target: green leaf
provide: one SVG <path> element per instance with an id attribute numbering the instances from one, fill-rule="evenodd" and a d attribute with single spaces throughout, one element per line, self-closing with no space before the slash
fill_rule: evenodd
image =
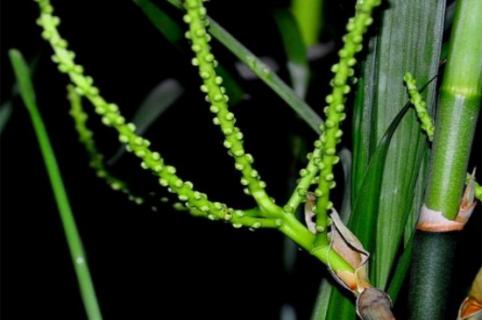
<path id="1" fill-rule="evenodd" d="M 340 157 L 344 175 L 344 190 L 340 212 L 340 216 L 345 225 L 349 220 L 352 212 L 351 197 L 352 163 L 352 153 L 346 148 L 342 148 L 339 153 L 339 157 Z"/>
<path id="2" fill-rule="evenodd" d="M 36 104 L 35 94 L 30 76 L 30 70 L 22 55 L 18 50 L 13 49 L 9 51 L 10 59 L 18 85 L 21 96 L 30 116 L 44 161 L 57 205 L 67 241 L 81 294 L 87 316 L 89 320 L 101 320 L 102 317 L 95 292 L 82 242 L 78 231 L 61 175 L 59 167 L 44 124 Z"/>
<path id="3" fill-rule="evenodd" d="M 328 308 L 332 292 L 334 288 L 327 279 L 322 279 L 315 304 L 313 311 L 311 319 L 314 320 L 322 320 L 327 319 Z"/>
<path id="4" fill-rule="evenodd" d="M 387 292 L 393 300 L 391 301 L 396 301 L 396 300 L 404 282 L 406 274 L 407 274 L 411 263 L 412 258 L 413 246 L 413 238 L 411 238 L 407 246 L 398 260 L 396 271 L 391 281 Z"/>
<path id="5" fill-rule="evenodd" d="M 306 49 L 297 23 L 291 12 L 286 9 L 279 9 L 274 12 L 274 16 L 283 44 L 288 60 L 287 67 L 295 93 L 301 98 L 305 97 L 307 91 L 310 72 Z"/>
<path id="6" fill-rule="evenodd" d="M 161 115 L 172 105 L 178 100 L 184 91 L 184 90 L 178 81 L 173 79 L 167 79 L 155 86 L 146 97 L 133 117 L 132 121 L 136 126 L 136 132 L 141 135 L 147 131 L 147 130 L 157 118 Z"/>
<path id="7" fill-rule="evenodd" d="M 353 211 L 348 222 L 348 227 L 358 238 L 368 252 L 372 252 L 375 245 L 375 232 L 378 220 L 379 196 L 384 175 L 384 170 L 388 152 L 393 136 L 400 125 L 410 107 L 408 102 L 399 112 L 382 137 L 370 160 L 360 188 L 363 192 L 360 191 L 354 204 Z M 328 315 L 327 319 L 352 319 L 355 315 L 355 309 L 351 301 L 347 299 L 337 290 L 332 293 L 328 309 Z"/>
<path id="8" fill-rule="evenodd" d="M 12 49 L 9 52 L 10 60 L 14 71 L 17 82 L 19 92 L 27 108 L 31 111 L 36 108 L 36 98 L 32 83 L 30 77 L 30 70 L 21 53 L 18 50 Z"/>
<path id="9" fill-rule="evenodd" d="M 385 165 L 391 141 L 402 120 L 411 106 L 407 103 L 394 119 L 379 143 L 377 148 L 371 157 L 363 180 L 361 184 L 361 189 L 364 192 L 359 192 L 355 201 L 352 215 L 348 225 L 351 230 L 358 238 L 368 252 L 372 252 L 375 247 L 375 232 L 378 220 L 380 200 L 378 196 L 380 194 L 385 170 Z"/>
<path id="10" fill-rule="evenodd" d="M 12 102 L 9 100 L 1 105 L 0 108 L 0 135 L 1 135 L 7 124 L 11 116 L 12 112 Z"/>
<path id="11" fill-rule="evenodd" d="M 15 82 L 12 86 L 11 93 L 11 97 L 0 106 L 0 136 L 11 117 L 13 110 L 14 110 L 12 105 L 14 100 L 19 92 L 18 84 Z M 33 78 L 34 74 L 37 69 L 41 54 L 39 53 L 33 58 L 29 64 L 28 69 L 31 78 Z"/>
<path id="12" fill-rule="evenodd" d="M 353 198 L 355 202 L 359 193 L 367 193 L 361 186 L 363 175 L 373 154 L 374 141 L 378 141 L 392 120 L 407 100 L 406 92 L 402 79 L 405 72 L 416 72 L 415 78 L 425 84 L 438 72 L 440 52 L 442 43 L 445 2 L 436 0 L 408 0 L 406 1 L 391 1 L 389 6 L 384 10 L 378 35 L 370 40 L 369 53 L 364 67 L 363 78 L 360 84 L 354 116 L 354 165 Z M 428 144 L 414 113 L 410 113 L 402 122 L 400 128 L 393 138 L 387 157 L 382 184 L 381 193 L 373 196 L 379 199 L 378 209 L 379 213 L 376 228 L 376 243 L 370 268 L 371 280 L 375 286 L 385 289 L 403 237 L 409 214 L 417 214 L 421 204 L 414 193 L 418 176 L 425 176 L 426 169 L 424 158 L 427 154 Z M 436 82 L 429 85 L 425 93 L 427 104 L 432 111 L 435 101 Z"/>
<path id="13" fill-rule="evenodd" d="M 322 119 L 287 85 L 274 73 L 257 57 L 234 37 L 222 27 L 214 20 L 208 17 L 210 23 L 209 30 L 212 36 L 216 39 L 229 50 L 249 68 L 277 94 L 282 99 L 297 113 L 299 117 L 305 121 L 317 134 L 321 133 L 319 128 L 322 123 Z M 177 8 L 182 9 L 181 2 L 177 0 L 165 0 Z"/>
<path id="14" fill-rule="evenodd" d="M 316 44 L 319 39 L 318 39 L 324 25 L 324 0 L 291 0 L 291 8 L 295 17 L 299 24 L 301 32 L 303 35 L 304 42 L 307 46 L 311 46 Z"/>
<path id="15" fill-rule="evenodd" d="M 179 24 L 167 14 L 162 10 L 160 9 L 149 0 L 134 0 L 135 3 L 141 8 L 144 13 L 149 19 L 154 26 L 164 35 L 167 40 L 173 44 L 178 45 L 183 39 L 183 30 Z"/>
<path id="16" fill-rule="evenodd" d="M 411 211 L 408 216 L 404 231 L 403 250 L 395 266 L 394 270 L 392 270 L 393 275 L 391 277 L 387 292 L 390 296 L 393 302 L 395 303 L 398 297 L 398 295 L 402 287 L 405 282 L 405 278 L 410 268 L 412 260 L 413 244 L 416 223 L 418 218 L 419 206 L 422 203 L 424 194 L 423 190 L 424 190 L 428 172 L 426 169 L 417 179 L 414 194 L 413 205 Z M 424 163 L 421 166 L 427 166 L 429 152 L 427 149 L 426 154 L 423 158 Z"/>
<path id="17" fill-rule="evenodd" d="M 131 121 L 136 127 L 136 132 L 140 135 L 144 134 L 151 125 L 171 106 L 178 100 L 185 90 L 176 79 L 166 79 L 161 82 L 152 89 L 141 104 Z M 115 164 L 125 152 L 125 147 L 120 147 L 112 158 L 108 162 L 109 166 Z"/>

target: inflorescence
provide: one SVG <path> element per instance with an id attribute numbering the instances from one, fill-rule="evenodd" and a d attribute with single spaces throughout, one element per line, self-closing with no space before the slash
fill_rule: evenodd
<path id="1" fill-rule="evenodd" d="M 181 180 L 176 174 L 176 169 L 166 163 L 159 153 L 151 150 L 149 141 L 136 134 L 135 125 L 131 123 L 127 123 L 125 119 L 120 113 L 117 105 L 106 101 L 100 94 L 91 77 L 84 75 L 84 69 L 74 61 L 75 53 L 68 49 L 66 40 L 61 37 L 57 29 L 61 19 L 53 15 L 53 8 L 48 0 L 37 0 L 41 13 L 37 23 L 43 28 L 42 37 L 50 43 L 54 51 L 53 60 L 58 66 L 59 71 L 68 75 L 78 94 L 87 98 L 95 108 L 95 112 L 102 117 L 103 124 L 118 131 L 120 142 L 126 145 L 126 150 L 133 153 L 142 160 L 141 167 L 150 170 L 159 177 L 159 183 L 169 191 L 176 194 L 181 202 L 192 211 L 213 220 L 222 220 L 229 221 L 235 226 L 247 226 L 252 228 L 267 227 L 279 227 L 282 222 L 278 219 L 268 219 L 246 216 L 243 211 L 230 208 L 223 203 L 210 201 L 206 194 L 194 190 L 192 182 Z"/>
<path id="2" fill-rule="evenodd" d="M 214 115 L 214 124 L 219 125 L 225 137 L 224 145 L 235 161 L 235 168 L 242 173 L 241 184 L 245 186 L 245 192 L 254 198 L 260 208 L 244 211 L 232 209 L 222 203 L 210 201 L 206 194 L 194 190 L 192 183 L 181 179 L 176 175 L 176 169 L 166 163 L 159 153 L 151 150 L 149 141 L 137 134 L 134 124 L 128 123 L 121 114 L 117 105 L 106 101 L 100 94 L 91 77 L 85 75 L 83 67 L 74 62 L 75 54 L 67 48 L 67 42 L 59 35 L 57 28 L 61 20 L 53 14 L 53 8 L 48 0 L 37 0 L 41 13 L 38 23 L 43 29 L 42 35 L 51 45 L 54 51 L 53 60 L 58 66 L 59 70 L 69 76 L 72 86 L 72 92 L 86 98 L 94 107 L 95 111 L 101 118 L 104 125 L 114 128 L 118 133 L 120 142 L 126 146 L 126 150 L 132 153 L 140 159 L 142 168 L 149 170 L 157 176 L 161 185 L 176 195 L 186 208 L 193 214 L 215 220 L 223 220 L 231 222 L 235 227 L 246 226 L 253 228 L 267 227 L 278 228 L 317 257 L 335 269 L 346 270 L 352 268 L 325 242 L 315 241 L 315 237 L 292 215 L 300 203 L 306 201 L 307 192 L 311 185 L 318 184 L 315 195 L 318 199 L 317 206 L 317 231 L 325 231 L 328 221 L 326 211 L 333 206 L 329 199 L 329 190 L 335 187 L 333 172 L 333 165 L 340 161 L 336 153 L 336 148 L 342 136 L 340 125 L 346 116 L 344 112 L 345 96 L 351 91 L 346 81 L 354 75 L 355 54 L 362 49 L 363 36 L 372 21 L 371 15 L 374 8 L 380 4 L 381 0 L 357 0 L 355 16 L 347 24 L 348 33 L 344 38 L 344 47 L 339 51 L 340 63 L 333 65 L 334 78 L 330 83 L 333 88 L 332 92 L 326 99 L 328 105 L 325 109 L 326 119 L 324 126 L 320 128 L 322 133 L 315 143 L 314 151 L 308 155 L 309 162 L 307 168 L 300 171 L 301 178 L 294 193 L 284 208 L 278 207 L 265 191 L 266 186 L 253 166 L 253 157 L 245 151 L 243 144 L 243 134 L 235 124 L 236 120 L 234 114 L 228 109 L 228 98 L 222 85 L 223 79 L 216 74 L 217 62 L 209 47 L 210 36 L 207 32 L 208 21 L 202 0 L 185 0 L 184 5 L 186 12 L 184 20 L 190 27 L 185 36 L 191 41 L 191 48 L 195 55 L 191 63 L 197 67 L 202 80 L 201 91 L 206 94 L 206 100 L 210 105 L 210 110 Z M 109 175 L 102 162 L 102 157 L 97 151 L 93 142 L 91 133 L 85 125 L 86 115 L 82 109 L 76 109 L 72 114 L 77 123 L 77 129 L 93 160 L 91 164 L 97 172 L 102 177 L 115 188 L 129 194 L 129 190 L 123 182 Z"/>
<path id="3" fill-rule="evenodd" d="M 338 53 L 340 59 L 338 63 L 332 66 L 331 70 L 335 74 L 330 84 L 332 87 L 332 92 L 325 98 L 328 105 L 324 110 L 326 118 L 320 139 L 321 158 L 318 164 L 320 172 L 319 184 L 315 194 L 317 198 L 316 212 L 317 216 L 316 224 L 318 232 L 325 232 L 328 224 L 327 210 L 331 209 L 333 204 L 330 200 L 330 190 L 336 186 L 334 179 L 333 167 L 340 159 L 336 156 L 337 150 L 337 146 L 340 141 L 343 134 L 340 125 L 346 117 L 345 110 L 345 97 L 350 91 L 350 86 L 347 84 L 349 79 L 354 76 L 354 67 L 356 63 L 355 55 L 362 50 L 363 37 L 369 26 L 373 23 L 372 12 L 377 6 L 381 4 L 381 0 L 359 0 L 356 5 L 355 12 L 355 16 L 349 19 L 347 26 L 347 33 L 343 38 L 344 46 Z"/>
<path id="4" fill-rule="evenodd" d="M 429 141 L 433 141 L 434 132 L 435 130 L 434 126 L 433 121 L 428 111 L 426 103 L 417 88 L 416 80 L 410 72 L 407 72 L 404 77 L 404 81 L 406 85 L 409 94 L 410 100 L 414 107 L 418 118 L 421 123 L 421 127 L 427 135 Z"/>

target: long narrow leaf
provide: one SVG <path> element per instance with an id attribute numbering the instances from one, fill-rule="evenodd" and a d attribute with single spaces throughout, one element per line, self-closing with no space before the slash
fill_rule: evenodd
<path id="1" fill-rule="evenodd" d="M 307 51 L 300 31 L 297 23 L 291 12 L 286 9 L 279 9 L 274 12 L 274 17 L 282 39 L 284 48 L 288 59 L 287 67 L 295 93 L 303 99 L 306 95 L 310 73 L 309 64 L 307 58 Z"/>
<path id="2" fill-rule="evenodd" d="M 354 204 L 353 211 L 348 222 L 348 226 L 360 241 L 368 252 L 372 252 L 375 247 L 375 233 L 373 232 L 376 228 L 379 214 L 379 203 L 378 198 L 372 196 L 379 194 L 381 190 L 384 173 L 385 164 L 392 139 L 411 106 L 407 103 L 404 107 L 393 120 L 380 141 L 371 158 L 360 188 L 364 192 L 360 192 Z M 351 301 L 345 298 L 339 290 L 333 291 L 332 292 L 327 313 L 327 319 L 353 319 L 355 315 L 355 309 Z"/>
<path id="3" fill-rule="evenodd" d="M 34 89 L 30 77 L 30 71 L 20 52 L 16 50 L 10 50 L 9 54 L 11 63 L 18 83 L 20 94 L 27 109 L 30 115 L 47 171 L 58 208 L 77 278 L 82 298 L 87 315 L 89 320 L 102 320 L 101 314 L 87 262 L 81 239 L 73 215 L 53 149 L 51 145 L 47 132 L 40 114 L 37 107 Z"/>
<path id="4" fill-rule="evenodd" d="M 7 124 L 11 116 L 13 110 L 12 109 L 12 102 L 9 100 L 1 105 L 0 108 L 0 135 L 1 135 Z"/>
<path id="5" fill-rule="evenodd" d="M 17 96 L 19 92 L 17 83 L 15 82 L 12 86 L 10 98 L 4 102 L 0 106 L 0 135 L 1 135 L 10 119 L 13 111 L 13 101 Z M 40 60 L 41 53 L 38 53 L 28 64 L 28 70 L 30 73 L 30 77 L 33 78 L 34 74 L 37 69 L 39 60 Z"/>
<path id="6" fill-rule="evenodd" d="M 142 10 L 152 23 L 165 37 L 168 41 L 176 45 L 183 40 L 183 30 L 175 20 L 170 17 L 170 16 L 160 9 L 149 0 L 133 0 Z"/>
<path id="7" fill-rule="evenodd" d="M 372 156 L 364 178 L 361 184 L 361 188 L 362 192 L 359 193 L 355 202 L 352 215 L 349 224 L 350 228 L 357 236 L 366 249 L 371 253 L 375 247 L 375 235 L 374 231 L 377 224 L 379 209 L 379 202 L 377 197 L 373 197 L 374 194 L 380 194 L 382 185 L 383 178 L 385 173 L 385 166 L 391 141 L 396 131 L 405 115 L 410 107 L 407 103 L 404 108 L 399 113 L 388 128 L 386 132 Z"/>
<path id="8" fill-rule="evenodd" d="M 363 86 L 360 91 L 354 118 L 360 120 L 354 124 L 354 179 L 353 200 L 357 201 L 358 194 L 367 192 L 360 187 L 362 177 L 373 154 L 373 142 L 379 139 L 390 123 L 393 117 L 407 101 L 406 91 L 403 85 L 402 77 L 406 71 L 414 72 L 421 83 L 427 83 L 438 71 L 440 52 L 442 40 L 445 2 L 436 0 L 408 0 L 406 1 L 392 1 L 383 12 L 381 23 L 382 28 L 376 37 L 371 40 L 371 46 L 364 71 Z M 426 169 L 423 159 L 427 156 L 428 144 L 414 113 L 403 119 L 400 129 L 393 138 L 387 157 L 382 186 L 380 194 L 372 195 L 379 200 L 379 217 L 376 229 L 376 246 L 370 272 L 375 285 L 384 290 L 398 251 L 403 240 L 404 230 L 410 213 L 417 214 L 420 203 L 414 192 L 418 176 L 423 176 Z M 435 81 L 425 91 L 426 102 L 432 111 L 435 100 Z"/>

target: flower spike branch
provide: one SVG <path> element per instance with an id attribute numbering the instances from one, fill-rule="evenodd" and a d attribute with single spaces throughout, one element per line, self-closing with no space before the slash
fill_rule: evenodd
<path id="1" fill-rule="evenodd" d="M 340 62 L 332 66 L 332 71 L 335 75 L 330 83 L 333 89 L 331 94 L 326 97 L 326 101 L 329 105 L 324 110 L 326 117 L 325 123 L 320 125 L 321 136 L 314 144 L 314 151 L 308 155 L 309 161 L 305 169 L 300 170 L 300 179 L 295 191 L 291 196 L 284 208 L 287 212 L 294 212 L 301 202 L 306 199 L 309 187 L 315 183 L 319 183 L 314 195 L 318 198 L 316 211 L 318 231 L 325 232 L 328 225 L 327 211 L 332 208 L 333 204 L 330 200 L 330 190 L 336 186 L 333 173 L 333 166 L 341 160 L 336 154 L 336 147 L 343 134 L 340 128 L 340 124 L 346 117 L 344 104 L 346 95 L 351 91 L 347 82 L 354 74 L 353 67 L 356 63 L 355 54 L 362 49 L 363 36 L 373 21 L 371 15 L 374 8 L 381 4 L 381 0 L 359 0 L 356 5 L 355 17 L 350 18 L 347 27 L 348 34 L 343 38 L 344 46 L 339 52 Z M 320 170 L 320 176 L 316 177 Z"/>
<path id="2" fill-rule="evenodd" d="M 416 81 L 411 73 L 407 72 L 404 77 L 404 81 L 406 85 L 409 94 L 410 100 L 415 109 L 417 116 L 421 123 L 421 127 L 427 135 L 429 141 L 433 141 L 434 132 L 435 128 L 434 127 L 433 121 L 428 111 L 426 103 L 423 99 L 417 87 Z"/>
<path id="3" fill-rule="evenodd" d="M 235 168 L 241 172 L 243 177 L 240 182 L 246 187 L 245 193 L 252 195 L 263 212 L 269 216 L 280 216 L 281 209 L 276 206 L 273 201 L 264 190 L 266 185 L 261 179 L 257 171 L 252 167 L 253 157 L 249 154 L 245 152 L 243 144 L 243 134 L 235 125 L 235 115 L 228 110 L 228 97 L 225 93 L 225 89 L 222 85 L 222 78 L 218 76 L 215 69 L 217 62 L 211 51 L 209 43 L 212 37 L 207 33 L 206 28 L 209 23 L 206 17 L 206 10 L 203 5 L 202 0 L 188 0 L 183 3 L 187 13 L 184 17 L 184 21 L 189 25 L 189 30 L 186 34 L 186 38 L 190 39 L 192 44 L 191 48 L 195 55 L 192 60 L 192 64 L 198 67 L 200 76 L 204 82 L 201 86 L 201 91 L 206 93 L 206 101 L 211 104 L 210 110 L 214 115 L 214 124 L 219 125 L 225 137 L 224 146 L 228 149 L 228 153 L 235 159 Z"/>
<path id="4" fill-rule="evenodd" d="M 321 159 L 322 149 L 321 150 L 322 143 L 320 139 L 317 139 L 314 144 L 314 152 L 307 154 L 308 162 L 306 168 L 300 170 L 299 174 L 300 178 L 294 192 L 293 192 L 284 208 L 286 212 L 294 213 L 300 204 L 306 200 L 310 186 L 318 182 L 319 181 L 317 175 L 320 168 L 319 164 Z M 335 154 L 334 163 L 340 162 L 340 158 Z M 320 127 L 321 132 L 325 131 L 323 123 Z M 319 191 L 314 195 L 320 196 Z"/>
<path id="5" fill-rule="evenodd" d="M 333 79 L 330 84 L 332 87 L 332 93 L 326 97 L 327 106 L 324 111 L 326 116 L 325 125 L 325 129 L 321 135 L 322 153 L 319 165 L 320 169 L 320 178 L 316 194 L 318 198 L 316 208 L 317 220 L 316 220 L 318 232 L 325 232 L 328 224 L 327 210 L 331 209 L 333 205 L 330 199 L 330 190 L 335 187 L 333 171 L 333 167 L 339 159 L 336 156 L 336 149 L 343 133 L 340 128 L 341 124 L 346 117 L 345 111 L 345 97 L 350 91 L 350 87 L 347 83 L 348 79 L 354 75 L 354 71 L 353 67 L 356 63 L 355 55 L 362 50 L 363 37 L 373 20 L 371 16 L 374 9 L 381 4 L 381 0 L 358 0 L 356 6 L 355 16 L 348 21 L 347 28 L 348 33 L 343 37 L 344 45 L 338 54 L 340 58 L 338 63 L 332 66 L 332 71 L 334 75 Z"/>

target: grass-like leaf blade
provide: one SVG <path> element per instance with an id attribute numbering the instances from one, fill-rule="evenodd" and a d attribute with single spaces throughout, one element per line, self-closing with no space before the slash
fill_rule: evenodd
<path id="1" fill-rule="evenodd" d="M 305 45 L 303 41 L 302 36 L 297 23 L 291 12 L 287 9 L 279 9 L 274 11 L 274 18 L 280 33 L 286 55 L 288 59 L 287 68 L 290 75 L 292 85 L 295 92 L 299 97 L 304 98 L 307 92 L 310 73 L 309 64 L 307 58 L 307 53 Z"/>
<path id="2" fill-rule="evenodd" d="M 18 50 L 12 49 L 9 53 L 10 60 L 16 77 L 20 94 L 30 116 L 44 161 L 57 205 L 67 241 L 78 282 L 82 299 L 89 320 L 101 320 L 102 318 L 93 283 L 91 277 L 81 239 L 75 221 L 54 152 L 52 147 L 43 121 L 37 107 L 34 89 L 31 81 L 29 68 L 22 55 Z"/>
<path id="3" fill-rule="evenodd" d="M 0 135 L 1 135 L 5 128 L 11 116 L 13 109 L 11 100 L 8 100 L 0 106 Z"/>
<path id="4" fill-rule="evenodd" d="M 389 125 L 393 117 L 408 100 L 402 78 L 406 71 L 415 72 L 418 83 L 426 83 L 437 74 L 442 40 L 445 3 L 437 0 L 408 0 L 406 1 L 392 1 L 383 11 L 381 19 L 381 28 L 376 37 L 372 37 L 363 75 L 363 85 L 359 91 L 359 101 L 355 108 L 354 119 L 362 120 L 354 123 L 354 181 L 353 198 L 355 202 L 359 193 L 367 193 L 360 186 L 363 175 L 373 154 L 374 141 L 378 140 Z M 372 195 L 379 200 L 379 217 L 376 229 L 376 246 L 370 272 L 373 283 L 382 289 L 386 288 L 389 276 L 398 251 L 402 243 L 406 224 L 409 219 L 409 214 L 417 214 L 421 204 L 414 192 L 418 177 L 425 176 L 426 167 L 424 159 L 427 155 L 428 144 L 414 113 L 410 113 L 402 122 L 400 129 L 394 136 L 387 157 L 382 186 L 380 194 Z M 436 83 L 432 82 L 423 93 L 428 105 L 433 110 Z"/>
<path id="5" fill-rule="evenodd" d="M 161 32 L 168 41 L 175 45 L 179 45 L 179 42 L 183 40 L 183 30 L 178 23 L 162 10 L 157 6 L 148 0 L 133 0 L 141 9 L 155 27 Z"/>

